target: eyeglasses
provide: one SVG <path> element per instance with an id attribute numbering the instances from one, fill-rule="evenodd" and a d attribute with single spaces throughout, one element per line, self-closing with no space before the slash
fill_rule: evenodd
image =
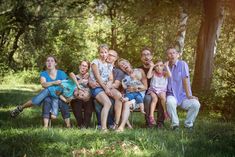
<path id="1" fill-rule="evenodd" d="M 109 54 L 109 56 L 116 57 L 117 57 L 117 56 L 113 54 Z"/>
<path id="2" fill-rule="evenodd" d="M 146 53 L 142 54 L 142 56 L 152 56 L 152 54 L 150 53 Z"/>

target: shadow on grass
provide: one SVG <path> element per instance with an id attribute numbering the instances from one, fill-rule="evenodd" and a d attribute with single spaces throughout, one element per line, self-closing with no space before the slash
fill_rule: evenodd
<path id="1" fill-rule="evenodd" d="M 235 130 L 234 123 L 227 123 L 221 124 L 220 122 L 216 124 L 217 123 L 205 123 L 201 122 L 199 127 L 192 136 L 192 140 L 189 145 L 185 145 L 185 156 L 188 157 L 192 157 L 197 155 L 195 154 L 201 154 L 199 155 L 203 157 L 206 156 L 213 156 L 218 157 L 222 156 L 226 157 L 234 156 L 235 152 Z"/>
<path id="2" fill-rule="evenodd" d="M 10 90 L 0 90 L 0 97 L 1 103 L 0 101 L 1 106 L 4 106 L 14 104 L 21 104 L 32 98 L 37 93 L 39 92 L 35 92 L 23 90 L 18 90 L 12 89 Z"/>

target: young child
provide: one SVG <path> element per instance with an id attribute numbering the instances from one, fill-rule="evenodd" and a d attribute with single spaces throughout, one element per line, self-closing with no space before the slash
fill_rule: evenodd
<path id="1" fill-rule="evenodd" d="M 123 105 L 122 114 L 122 118 L 121 123 L 117 130 L 117 132 L 121 132 L 124 131 L 125 125 L 128 124 L 128 120 L 130 113 L 131 108 L 133 110 L 137 108 L 140 108 L 140 111 L 144 114 L 145 114 L 144 109 L 143 99 L 144 99 L 145 92 L 147 88 L 147 81 L 146 76 L 142 70 L 140 69 L 133 69 L 131 65 L 128 60 L 123 59 L 119 59 L 118 64 L 121 70 L 123 70 L 126 74 L 126 75 L 122 81 L 123 89 L 124 87 L 125 93 L 124 98 L 122 98 L 124 102 Z M 133 127 L 131 125 L 127 125 L 131 128 Z"/>
<path id="2" fill-rule="evenodd" d="M 33 105 L 40 106 L 40 105 L 45 98 L 49 96 L 56 98 L 58 98 L 58 97 L 63 101 L 67 103 L 69 103 L 73 98 L 83 99 L 89 96 L 88 91 L 83 90 L 80 86 L 78 88 L 73 80 L 62 80 L 60 85 L 50 86 L 49 87 L 44 89 L 37 95 L 27 102 L 20 106 L 17 106 L 14 110 L 10 111 L 10 113 L 11 117 L 15 117 L 26 108 L 32 107 Z M 52 105 L 51 114 L 51 118 L 55 119 L 57 117 L 58 113 L 58 103 L 57 101 L 53 101 Z"/>
<path id="3" fill-rule="evenodd" d="M 138 91 L 133 92 L 129 92 L 125 89 L 129 88 L 127 87 L 132 88 L 137 88 L 137 89 L 145 85 L 140 81 L 141 79 L 141 74 L 138 69 L 133 69 L 133 71 L 130 75 L 126 75 L 124 79 L 122 81 L 122 85 L 125 90 L 125 94 L 121 101 L 125 102 L 130 101 L 131 104 L 132 102 L 132 109 L 134 110 L 138 108 L 140 108 L 141 113 L 145 114 L 144 109 L 143 99 L 144 97 L 142 93 Z"/>
<path id="4" fill-rule="evenodd" d="M 149 124 L 152 125 L 156 123 L 154 119 L 154 110 L 155 110 L 158 99 L 159 98 L 161 102 L 162 107 L 163 105 L 164 115 L 165 119 L 169 118 L 166 108 L 166 98 L 167 82 L 168 84 L 167 78 L 172 76 L 168 66 L 168 62 L 164 62 L 166 63 L 164 65 L 162 60 L 158 60 L 155 65 L 153 64 L 151 64 L 151 66 L 147 74 L 147 78 L 149 79 L 151 78 L 150 86 L 148 90 L 147 94 L 150 94 L 152 98 L 151 106 L 150 109 Z M 166 71 L 164 71 L 164 66 L 165 68 Z"/>

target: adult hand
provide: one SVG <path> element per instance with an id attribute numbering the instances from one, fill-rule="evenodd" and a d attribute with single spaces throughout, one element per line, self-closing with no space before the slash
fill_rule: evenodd
<path id="1" fill-rule="evenodd" d="M 152 67 L 156 66 L 155 65 L 152 61 L 149 61 L 149 65 Z"/>
<path id="2" fill-rule="evenodd" d="M 198 100 L 198 97 L 194 96 L 188 96 L 188 99 L 194 99 Z"/>
<path id="3" fill-rule="evenodd" d="M 109 96 L 112 97 L 113 96 L 110 89 L 106 87 L 105 89 L 105 93 Z"/>
<path id="4" fill-rule="evenodd" d="M 95 81 L 89 81 L 89 85 L 92 89 L 93 88 L 99 87 L 99 84 Z"/>
<path id="5" fill-rule="evenodd" d="M 61 80 L 56 80 L 58 81 L 54 81 L 55 86 L 56 85 L 60 85 L 61 84 Z"/>

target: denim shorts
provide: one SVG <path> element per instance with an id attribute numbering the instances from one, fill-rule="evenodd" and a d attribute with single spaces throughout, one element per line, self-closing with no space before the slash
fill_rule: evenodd
<path id="1" fill-rule="evenodd" d="M 99 87 L 95 87 L 97 88 L 92 88 L 91 91 L 92 98 L 93 96 L 95 98 L 100 92 L 104 91 L 103 88 Z"/>
<path id="2" fill-rule="evenodd" d="M 138 104 L 143 103 L 143 99 L 144 99 L 141 94 L 140 92 L 133 92 L 129 93 L 126 93 L 125 96 L 126 97 L 130 100 L 128 101 L 135 99 L 137 105 Z"/>

